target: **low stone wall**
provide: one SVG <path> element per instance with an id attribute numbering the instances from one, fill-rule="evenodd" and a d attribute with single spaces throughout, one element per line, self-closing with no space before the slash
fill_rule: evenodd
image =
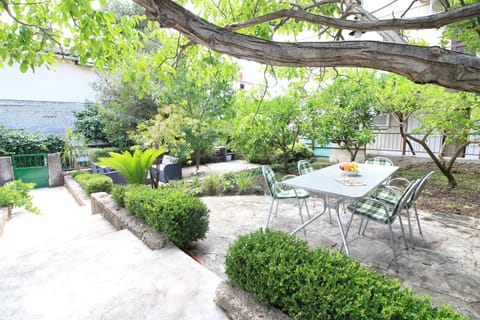
<path id="1" fill-rule="evenodd" d="M 229 317 L 231 320 L 248 320 L 252 319 L 275 320 L 287 320 L 292 319 L 278 309 L 265 307 L 253 297 L 251 293 L 247 292 L 236 286 L 231 285 L 227 281 L 223 281 L 218 286 L 215 295 L 215 303 L 221 307 Z"/>
<path id="2" fill-rule="evenodd" d="M 4 227 L 6 223 L 8 220 L 8 208 L 4 207 L 0 207 L 0 237 L 3 233 Z"/>
<path id="3" fill-rule="evenodd" d="M 91 202 L 91 208 L 92 214 L 100 214 L 118 230 L 126 228 L 146 244 L 150 249 L 155 250 L 161 249 L 167 245 L 168 241 L 164 234 L 156 231 L 144 221 L 129 213 L 128 210 L 117 205 L 109 193 L 102 192 L 94 193 L 90 196 Z"/>
<path id="4" fill-rule="evenodd" d="M 64 185 L 69 191 L 80 206 L 84 206 L 90 203 L 90 198 L 80 186 L 74 179 L 73 177 L 69 175 L 65 175 L 64 178 Z"/>

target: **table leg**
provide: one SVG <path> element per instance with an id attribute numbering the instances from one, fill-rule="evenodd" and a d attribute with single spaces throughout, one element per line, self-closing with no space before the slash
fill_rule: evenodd
<path id="1" fill-rule="evenodd" d="M 345 251 L 348 256 L 350 256 L 350 253 L 348 245 L 343 228 L 343 227 L 340 216 L 340 207 L 341 199 L 338 199 L 336 203 L 336 212 L 337 222 L 342 240 L 344 247 L 345 247 Z"/>

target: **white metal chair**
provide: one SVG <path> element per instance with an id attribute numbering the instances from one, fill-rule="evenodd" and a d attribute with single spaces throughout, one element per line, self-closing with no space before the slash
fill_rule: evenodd
<path id="1" fill-rule="evenodd" d="M 309 219 L 310 215 L 306 199 L 307 200 L 311 195 L 305 190 L 301 189 L 282 189 L 276 179 L 273 170 L 268 166 L 263 166 L 262 170 L 268 190 L 270 197 L 271 195 L 272 200 L 267 221 L 266 228 L 268 228 L 270 223 L 274 204 L 276 200 L 275 216 L 277 215 L 279 202 L 283 200 L 291 200 L 295 199 L 297 201 L 299 209 L 299 215 L 301 220 L 301 224 L 305 223 L 304 222 L 302 211 L 303 204 L 305 206 Z M 306 231 L 304 227 L 304 234 L 306 238 Z"/>

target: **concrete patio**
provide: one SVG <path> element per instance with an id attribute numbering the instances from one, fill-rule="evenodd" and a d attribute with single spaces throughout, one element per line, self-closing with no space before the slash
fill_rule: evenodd
<path id="1" fill-rule="evenodd" d="M 4 234 L 0 238 L 0 320 L 37 319 L 226 319 L 225 314 L 213 302 L 214 292 L 219 282 L 225 278 L 223 261 L 228 246 L 239 236 L 264 226 L 271 201 L 265 196 L 231 196 L 202 198 L 210 209 L 210 229 L 205 240 L 195 243 L 193 251 L 203 262 L 204 268 L 173 245 L 153 252 L 127 230 L 116 231 L 99 215 L 91 216 L 89 206 L 80 207 L 64 187 L 33 190 L 35 204 L 44 212 L 38 217 L 18 209 L 5 227 Z M 414 224 L 415 249 L 405 250 L 402 239 L 397 242 L 399 273 L 394 272 L 386 228 L 371 222 L 365 236 L 357 236 L 358 221 L 355 221 L 349 240 L 352 258 L 373 266 L 390 277 L 397 277 L 404 286 L 412 289 L 418 294 L 428 294 L 436 304 L 448 303 L 463 314 L 473 319 L 480 319 L 480 275 L 478 267 L 480 260 L 480 221 L 459 216 L 446 216 L 421 212 L 423 236 L 419 235 Z M 336 250 L 342 244 L 335 219 L 330 225 L 326 214 L 307 228 L 307 240 L 312 247 L 326 246 Z M 271 225 L 275 229 L 290 231 L 300 223 L 295 205 L 282 203 Z M 238 171 L 248 166 L 243 162 L 232 161 L 229 165 L 202 167 L 200 172 Z M 400 229 L 396 223 L 395 234 L 400 236 Z M 341 215 L 344 223 L 349 216 Z M 311 201 L 310 208 L 315 209 Z M 298 236 L 303 239 L 301 231 Z"/>

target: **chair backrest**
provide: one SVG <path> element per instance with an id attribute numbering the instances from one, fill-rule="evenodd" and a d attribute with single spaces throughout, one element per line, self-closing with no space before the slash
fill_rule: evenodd
<path id="1" fill-rule="evenodd" d="M 398 199 L 392 211 L 391 210 L 391 215 L 390 217 L 391 219 L 398 215 L 410 200 L 417 187 L 420 183 L 422 179 L 417 179 L 413 181 L 409 183 L 409 184 L 404 190 L 401 195 Z"/>
<path id="2" fill-rule="evenodd" d="M 382 165 L 388 166 L 392 166 L 394 165 L 392 161 L 392 160 L 389 159 L 384 157 L 376 157 L 368 159 L 364 162 L 367 164 Z"/>
<path id="3" fill-rule="evenodd" d="M 298 162 L 298 171 L 300 175 L 303 175 L 314 171 L 313 167 L 309 161 L 305 160 L 301 160 L 299 161 Z"/>
<path id="4" fill-rule="evenodd" d="M 431 171 L 422 178 L 421 178 L 419 183 L 414 191 L 410 200 L 408 204 L 410 205 L 416 202 L 421 193 L 424 188 L 426 184 L 434 173 L 434 171 Z"/>
<path id="5" fill-rule="evenodd" d="M 265 181 L 267 185 L 270 196 L 275 197 L 282 191 L 278 185 L 277 186 L 277 181 L 275 177 L 275 175 L 271 167 L 264 165 L 263 167 L 262 165 L 262 170 Z"/>

